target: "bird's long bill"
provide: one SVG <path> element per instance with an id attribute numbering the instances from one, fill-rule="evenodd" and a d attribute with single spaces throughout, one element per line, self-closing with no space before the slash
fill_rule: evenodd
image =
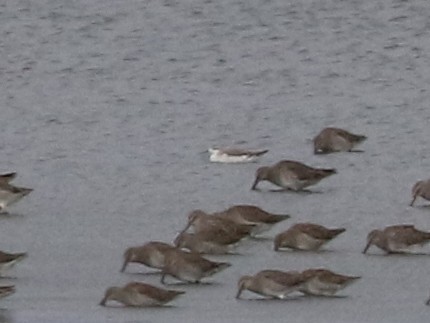
<path id="1" fill-rule="evenodd" d="M 181 236 L 181 235 L 187 231 L 190 227 L 192 225 L 193 221 L 188 221 L 188 222 L 184 229 L 178 233 L 177 237 Z"/>
<path id="2" fill-rule="evenodd" d="M 166 274 L 163 270 L 162 273 L 160 280 L 160 283 L 164 285 L 166 284 L 165 280 L 166 276 Z"/>
<path id="3" fill-rule="evenodd" d="M 364 254 L 365 254 L 371 245 L 372 244 L 372 240 L 369 240 L 366 245 L 362 252 Z"/>
<path id="4" fill-rule="evenodd" d="M 129 262 L 129 257 L 125 257 L 123 264 L 121 268 L 120 272 L 124 272 Z"/>
<path id="5" fill-rule="evenodd" d="M 184 232 L 185 231 L 181 231 L 175 238 L 173 241 L 173 245 L 176 247 L 179 247 L 181 237 Z"/>
<path id="6" fill-rule="evenodd" d="M 237 293 L 235 297 L 236 299 L 240 299 L 240 296 L 243 290 L 243 286 L 239 286 Z"/>
<path id="7" fill-rule="evenodd" d="M 106 296 L 100 301 L 99 305 L 102 306 L 106 306 L 107 296 Z"/>
<path id="8" fill-rule="evenodd" d="M 259 180 L 257 176 L 251 188 L 251 190 L 255 190 L 257 185 L 259 182 Z"/>
<path id="9" fill-rule="evenodd" d="M 409 205 L 412 206 L 413 206 L 414 203 L 417 197 L 417 195 L 414 195 L 413 199 L 412 200 Z"/>
<path id="10" fill-rule="evenodd" d="M 133 249 L 131 248 L 129 248 L 125 251 L 124 256 L 124 261 L 122 266 L 120 272 L 124 272 L 128 264 L 132 259 L 133 255 Z"/>

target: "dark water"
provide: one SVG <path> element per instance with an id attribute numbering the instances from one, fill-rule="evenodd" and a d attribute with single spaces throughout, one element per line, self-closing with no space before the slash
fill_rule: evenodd
<path id="1" fill-rule="evenodd" d="M 17 184 L 35 188 L 34 192 L 10 210 L 15 216 L 0 218 L 1 250 L 28 251 L 30 256 L 10 273 L 17 278 L 3 281 L 17 284 L 17 294 L 1 301 L 0 322 L 202 322 L 242 322 L 281 321 L 308 322 L 422 322 L 428 319 L 428 308 L 423 304 L 430 291 L 429 256 L 394 257 L 364 256 L 360 253 L 370 229 L 397 223 L 413 223 L 424 229 L 430 229 L 429 210 L 421 199 L 415 208 L 409 208 L 410 189 L 416 180 L 429 177 L 428 142 L 430 113 L 428 107 L 430 33 L 428 1 L 252 0 L 186 1 L 100 1 L 16 1 L 0 3 L 0 171 L 18 171 Z M 274 253 L 271 240 L 249 242 L 238 250 L 244 255 L 227 258 L 234 266 L 213 278 L 210 286 L 182 286 L 188 293 L 166 309 L 108 309 L 97 306 L 106 287 L 140 279 L 157 285 L 159 277 L 119 273 L 124 248 L 151 240 L 171 241 L 184 224 L 188 212 L 198 207 L 211 212 L 242 203 L 256 204 L 269 211 L 290 213 L 293 220 L 270 231 L 270 237 L 295 222 L 311 221 L 330 226 L 346 226 L 347 232 L 327 246 L 327 253 Z M 363 276 L 362 280 L 341 293 L 349 297 L 332 299 L 300 299 L 282 302 L 234 300 L 238 277 L 266 268 L 303 269 L 310 267 L 327 267 L 342 273 Z M 203 151 L 213 145 L 271 149 L 259 164 L 270 164 L 282 159 L 295 159 L 314 166 L 336 167 L 339 173 L 311 189 L 317 194 L 304 195 L 249 191 L 258 164 L 234 165 L 210 164 Z M 368 135 L 361 154 L 313 155 L 309 139 L 330 124 Z M 130 273 L 141 269 L 131 266 Z"/>

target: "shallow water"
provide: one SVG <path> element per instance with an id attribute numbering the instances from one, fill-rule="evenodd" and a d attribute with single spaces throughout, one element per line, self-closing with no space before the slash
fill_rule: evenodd
<path id="1" fill-rule="evenodd" d="M 0 322 L 168 322 L 200 322 L 203 317 L 212 322 L 250 322 L 290 320 L 297 322 L 424 322 L 430 309 L 423 304 L 430 292 L 428 256 L 388 257 L 360 254 L 369 230 L 395 223 L 412 223 L 430 231 L 429 209 L 421 199 L 414 208 L 408 207 L 411 186 L 419 179 L 427 177 L 430 162 L 427 158 L 429 65 L 430 46 L 427 1 L 341 1 L 221 0 L 151 1 L 113 0 L 109 1 L 19 0 L 0 4 L 0 113 L 0 171 L 18 171 L 16 184 L 34 188 L 34 192 L 9 210 L 13 215 L 0 218 L 1 250 L 28 251 L 30 257 L 18 265 L 4 283 L 16 283 L 17 293 L 1 301 Z M 299 221 L 312 221 L 332 227 L 345 226 L 348 230 L 327 246 L 327 253 L 274 253 L 271 240 L 251 241 L 238 249 L 242 256 L 216 258 L 231 261 L 233 266 L 210 280 L 215 284 L 202 286 L 177 286 L 188 292 L 166 309 L 138 309 L 104 308 L 97 306 L 106 287 L 140 279 L 157 285 L 159 276 L 132 274 L 146 269 L 131 265 L 128 274 L 119 274 L 124 248 L 151 240 L 171 241 L 184 224 L 189 211 L 198 208 L 213 212 L 239 203 L 255 204 L 269 211 L 292 214 L 292 219 L 268 232 L 270 237 Z M 363 276 L 362 280 L 342 291 L 343 299 L 300 298 L 288 301 L 238 301 L 234 299 L 238 277 L 266 268 L 303 269 L 310 267 L 326 267 L 341 273 Z M 262 184 L 262 192 L 249 191 L 256 167 L 291 158 L 313 166 L 336 167 L 339 172 L 311 189 L 315 194 L 272 193 L 269 185 Z M 324 127 L 333 125 L 368 135 L 362 153 L 314 156 L 309 140 Z M 212 145 L 270 149 L 259 163 L 236 165 L 210 164 L 204 150 Z"/>

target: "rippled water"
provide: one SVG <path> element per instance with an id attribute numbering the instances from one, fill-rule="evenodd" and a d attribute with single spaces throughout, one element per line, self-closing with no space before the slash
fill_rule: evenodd
<path id="1" fill-rule="evenodd" d="M 255 0 L 111 1 L 19 0 L 0 3 L 0 171 L 18 171 L 17 185 L 33 187 L 35 191 L 10 210 L 13 214 L 0 219 L 1 250 L 28 251 L 30 256 L 10 273 L 17 278 L 3 281 L 16 284 L 17 294 L 1 301 L 0 322 L 202 322 L 259 322 L 263 321 L 326 322 L 424 322 L 430 310 L 423 304 L 430 291 L 429 258 L 425 256 L 398 257 L 362 256 L 367 233 L 374 228 L 397 223 L 411 223 L 430 230 L 429 210 L 421 199 L 415 208 L 408 207 L 411 186 L 417 179 L 429 177 L 428 142 L 430 115 L 428 105 L 430 50 L 428 13 L 430 5 L 427 1 Z M 269 237 L 298 221 L 311 221 L 330 226 L 346 226 L 347 232 L 328 245 L 326 253 L 274 253 L 271 240 L 251 241 L 239 249 L 241 256 L 218 258 L 231 260 L 233 266 L 212 279 L 212 286 L 179 286 L 188 292 L 166 309 L 112 309 L 97 306 L 106 287 L 140 279 L 157 285 L 159 277 L 135 274 L 142 269 L 132 265 L 128 274 L 119 274 L 124 248 L 151 240 L 171 241 L 184 224 L 188 211 L 198 208 L 214 212 L 241 202 L 255 204 L 269 211 L 291 213 L 292 220 L 271 230 Z M 299 299 L 286 302 L 234 300 L 237 278 L 264 268 L 301 269 L 325 266 L 341 273 L 363 276 L 362 280 L 341 293 L 349 297 L 332 299 Z M 270 164 L 282 159 L 295 159 L 314 166 L 337 167 L 338 174 L 318 184 L 309 195 L 250 191 L 254 173 L 259 164 Z M 309 139 L 330 124 L 368 135 L 361 154 L 313 155 Z M 213 145 L 271 149 L 258 164 L 232 165 L 210 164 L 203 151 Z"/>

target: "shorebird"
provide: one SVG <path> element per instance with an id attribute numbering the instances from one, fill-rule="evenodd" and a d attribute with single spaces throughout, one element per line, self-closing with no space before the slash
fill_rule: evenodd
<path id="1" fill-rule="evenodd" d="M 229 208 L 222 212 L 215 213 L 217 216 L 231 220 L 239 224 L 254 225 L 255 227 L 252 231 L 253 235 L 259 234 L 270 229 L 271 227 L 280 222 L 290 218 L 290 215 L 282 214 L 276 214 L 270 213 L 256 206 L 252 205 L 236 205 Z"/>
<path id="2" fill-rule="evenodd" d="M 257 161 L 258 157 L 268 152 L 268 150 L 247 150 L 235 148 L 224 148 L 226 149 L 218 148 L 209 148 L 208 151 L 210 154 L 210 158 L 209 158 L 211 162 L 230 163 L 239 163 L 250 162 Z"/>
<path id="3" fill-rule="evenodd" d="M 175 249 L 175 247 L 166 243 L 162 242 L 154 241 L 150 241 L 141 246 L 128 248 L 124 253 L 124 261 L 120 272 L 124 272 L 129 262 L 130 263 L 139 263 L 147 266 L 152 268 L 161 269 L 164 267 L 165 261 L 165 254 L 168 250 Z"/>
<path id="4" fill-rule="evenodd" d="M 203 211 L 199 210 L 195 210 L 189 214 L 188 218 L 188 222 L 186 226 L 182 232 L 187 231 L 189 227 L 193 226 L 195 234 L 200 231 L 211 230 L 217 230 L 224 233 L 226 236 L 230 236 L 237 241 L 244 238 L 249 236 L 255 228 L 255 225 L 243 224 L 239 224 L 229 219 L 224 218 L 216 215 L 212 215 L 208 214 Z"/>
<path id="5" fill-rule="evenodd" d="M 419 181 L 413 186 L 412 191 L 413 198 L 409 206 L 413 206 L 414 203 L 417 197 L 419 196 L 425 199 L 426 200 L 430 200 L 430 180 L 423 180 Z"/>
<path id="6" fill-rule="evenodd" d="M 180 295 L 185 293 L 184 291 L 174 290 L 168 290 L 140 282 L 132 282 L 122 287 L 111 287 L 106 290 L 104 297 L 98 305 L 106 306 L 106 303 L 111 300 L 119 302 L 126 306 L 144 307 L 161 306 L 171 301 Z"/>
<path id="7" fill-rule="evenodd" d="M 17 263 L 27 257 L 27 253 L 9 253 L 1 251 L 0 252 L 0 277 L 4 277 L 5 271 L 6 271 L 12 267 Z"/>
<path id="8" fill-rule="evenodd" d="M 12 173 L 8 173 L 0 174 L 0 183 L 8 183 L 14 179 L 16 177 L 17 173 L 15 172 L 10 172 Z"/>
<path id="9" fill-rule="evenodd" d="M 205 254 L 227 254 L 232 252 L 238 241 L 233 240 L 223 232 L 219 230 L 207 230 L 203 231 L 200 231 L 196 233 L 191 233 L 183 232 L 179 234 L 176 238 L 174 242 L 175 246 L 179 248 L 184 248 L 189 250 L 193 252 Z"/>
<path id="10" fill-rule="evenodd" d="M 272 298 L 285 299 L 288 294 L 299 290 L 305 281 L 300 273 L 296 271 L 285 272 L 277 270 L 263 270 L 252 276 L 244 276 L 239 279 L 238 284 L 238 290 L 236 296 L 238 300 L 243 290 L 248 290 L 260 295 L 267 296 Z"/>
<path id="11" fill-rule="evenodd" d="M 251 189 L 255 190 L 258 183 L 264 180 L 271 182 L 273 184 L 283 188 L 295 191 L 301 190 L 309 186 L 314 185 L 323 179 L 331 175 L 336 174 L 336 170 L 334 169 L 313 168 L 297 161 L 283 160 L 271 166 L 261 167 L 257 170 L 254 182 Z"/>
<path id="12" fill-rule="evenodd" d="M 367 237 L 367 243 L 362 253 L 366 253 L 370 246 L 374 245 L 387 253 L 406 253 L 412 246 L 419 245 L 424 245 L 430 241 L 430 232 L 421 231 L 417 229 L 412 225 L 392 225 L 394 226 L 389 226 L 382 230 L 374 230 L 369 233 Z"/>
<path id="13" fill-rule="evenodd" d="M 344 228 L 340 228 L 330 229 L 320 225 L 311 223 L 298 223 L 293 225 L 285 231 L 275 236 L 274 243 L 274 250 L 277 251 L 281 248 L 289 248 L 299 250 L 317 250 L 340 234 L 347 230 Z"/>
<path id="14" fill-rule="evenodd" d="M 16 292 L 15 287 L 14 285 L 8 285 L 6 286 L 0 286 L 0 298 L 3 298 L 8 296 Z"/>
<path id="15" fill-rule="evenodd" d="M 17 202 L 18 201 L 28 194 L 33 191 L 33 189 L 21 187 L 14 186 L 8 183 L 11 178 L 5 177 L 0 181 L 0 212 L 4 211 L 5 208 L 10 205 Z"/>
<path id="16" fill-rule="evenodd" d="M 314 154 L 323 154 L 335 152 L 346 151 L 353 152 L 353 148 L 368 138 L 363 135 L 359 135 L 353 134 L 347 131 L 342 129 L 329 127 L 324 129 L 313 139 L 314 147 Z"/>
<path id="17" fill-rule="evenodd" d="M 165 257 L 165 265 L 162 270 L 161 283 L 165 284 L 165 279 L 166 275 L 170 275 L 181 281 L 191 283 L 200 283 L 201 279 L 211 276 L 231 266 L 231 264 L 226 262 L 217 262 L 211 261 L 203 257 L 196 253 L 187 252 L 177 249 L 173 249 L 166 252 Z"/>
<path id="18" fill-rule="evenodd" d="M 301 287 L 300 291 L 307 295 L 332 296 L 340 290 L 350 285 L 362 277 L 358 276 L 348 276 L 335 273 L 329 270 L 323 269 L 309 269 L 304 271 L 303 271 L 301 275 L 305 282 Z"/>

